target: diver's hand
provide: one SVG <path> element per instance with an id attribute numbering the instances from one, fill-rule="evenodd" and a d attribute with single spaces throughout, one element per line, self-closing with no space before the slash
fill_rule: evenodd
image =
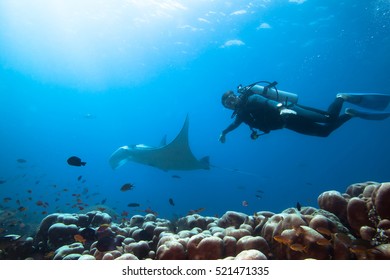
<path id="1" fill-rule="evenodd" d="M 283 116 L 293 115 L 297 115 L 297 112 L 293 110 L 285 108 L 284 108 L 280 110 L 280 115 Z"/>
<path id="2" fill-rule="evenodd" d="M 225 143 L 226 139 L 226 135 L 222 133 L 221 133 L 219 137 L 218 141 L 222 143 Z"/>

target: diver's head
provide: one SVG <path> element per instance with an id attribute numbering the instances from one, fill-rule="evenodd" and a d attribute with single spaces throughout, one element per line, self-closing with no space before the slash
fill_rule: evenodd
<path id="1" fill-rule="evenodd" d="M 235 110 L 237 107 L 240 101 L 240 98 L 236 95 L 235 95 L 233 91 L 229 90 L 222 95 L 222 99 L 221 99 L 223 106 L 229 109 Z"/>

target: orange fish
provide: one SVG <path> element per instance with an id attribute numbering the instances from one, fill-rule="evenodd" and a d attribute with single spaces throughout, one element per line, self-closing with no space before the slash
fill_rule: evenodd
<path id="1" fill-rule="evenodd" d="M 321 246 L 327 246 L 331 244 L 331 240 L 329 240 L 325 238 L 322 238 L 318 240 L 317 239 L 316 244 L 317 244 Z"/>
<path id="2" fill-rule="evenodd" d="M 358 255 L 362 254 L 366 254 L 367 250 L 367 247 L 359 245 L 354 245 L 348 249 L 353 253 Z"/>
<path id="3" fill-rule="evenodd" d="M 55 251 L 51 251 L 49 252 L 44 255 L 44 259 L 48 260 L 53 258 L 55 255 Z"/>
<path id="4" fill-rule="evenodd" d="M 293 241 L 291 240 L 285 236 L 279 235 L 277 235 L 273 237 L 275 241 L 278 241 L 276 242 L 286 245 L 288 245 Z"/>
<path id="5" fill-rule="evenodd" d="M 152 214 L 156 216 L 158 216 L 158 213 L 150 208 L 149 206 L 148 208 L 144 210 L 145 213 Z"/>
<path id="6" fill-rule="evenodd" d="M 303 244 L 295 243 L 293 244 L 291 244 L 290 247 L 291 250 L 299 252 L 303 252 L 307 253 L 307 246 L 301 245 Z"/>
<path id="7" fill-rule="evenodd" d="M 79 234 L 76 234 L 72 237 L 74 237 L 74 240 L 83 244 L 87 241 L 86 240 L 83 236 Z"/>
<path id="8" fill-rule="evenodd" d="M 21 212 L 28 210 L 27 209 L 27 208 L 22 206 L 17 209 Z"/>
<path id="9" fill-rule="evenodd" d="M 129 214 L 127 211 L 122 211 L 121 216 L 127 217 Z"/>
<path id="10" fill-rule="evenodd" d="M 43 201 L 39 200 L 36 202 L 37 207 L 38 206 L 42 206 L 43 205 Z"/>
<path id="11" fill-rule="evenodd" d="M 303 228 L 299 225 L 298 226 L 294 225 L 293 228 L 295 231 L 295 235 L 298 236 L 299 236 L 305 233 L 305 229 Z"/>

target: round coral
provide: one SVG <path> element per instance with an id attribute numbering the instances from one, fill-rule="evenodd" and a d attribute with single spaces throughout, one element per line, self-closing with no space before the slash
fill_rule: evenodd
<path id="1" fill-rule="evenodd" d="M 320 208 L 332 213 L 336 215 L 341 221 L 346 222 L 347 220 L 347 206 L 348 202 L 347 202 L 346 198 L 343 197 L 340 192 L 336 191 L 332 190 L 334 191 L 327 191 L 321 194 L 318 198 L 318 204 Z"/>
<path id="2" fill-rule="evenodd" d="M 175 240 L 168 240 L 158 247 L 156 254 L 156 258 L 160 260 L 183 260 L 187 258 L 185 247 L 179 242 Z"/>
<path id="3" fill-rule="evenodd" d="M 383 183 L 377 190 L 377 191 L 375 199 L 375 204 L 376 210 L 379 216 L 383 219 L 390 219 L 390 183 Z"/>
<path id="4" fill-rule="evenodd" d="M 196 260 L 212 260 L 221 259 L 223 256 L 223 240 L 220 238 L 212 236 L 205 237 L 201 234 L 191 237 L 187 244 L 188 255 L 189 259 Z"/>
<path id="5" fill-rule="evenodd" d="M 373 226 L 368 217 L 368 211 L 367 206 L 365 201 L 359 198 L 352 198 L 348 203 L 347 209 L 348 217 L 348 221 L 351 228 L 353 229 L 356 234 L 360 234 L 360 228 L 363 226 Z"/>

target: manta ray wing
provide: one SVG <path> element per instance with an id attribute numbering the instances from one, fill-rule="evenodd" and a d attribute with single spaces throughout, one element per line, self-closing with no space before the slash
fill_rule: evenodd
<path id="1" fill-rule="evenodd" d="M 151 166 L 164 170 L 186 170 L 205 169 L 209 169 L 208 157 L 205 157 L 200 160 L 196 159 L 189 146 L 188 138 L 189 120 L 188 115 L 180 132 L 172 142 L 167 145 L 155 148 L 138 145 L 131 147 L 124 146 L 115 151 L 110 158 L 110 165 L 114 168 L 118 168 L 128 161 L 132 161 Z"/>

